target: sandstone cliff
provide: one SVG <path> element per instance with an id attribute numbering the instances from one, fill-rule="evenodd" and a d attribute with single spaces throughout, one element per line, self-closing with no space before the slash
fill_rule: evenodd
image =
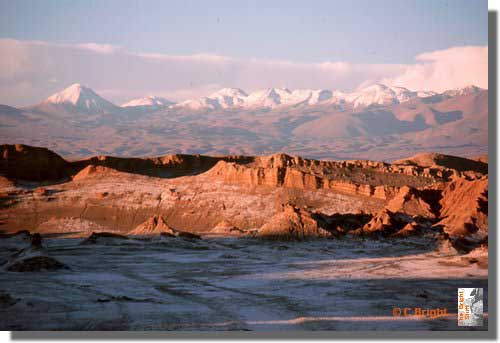
<path id="1" fill-rule="evenodd" d="M 366 235 L 405 236 L 434 230 L 446 234 L 458 248 L 466 250 L 487 242 L 487 198 L 488 176 L 480 174 L 486 170 L 477 161 L 434 154 L 409 159 L 392 164 L 372 161 L 320 161 L 280 154 L 253 157 L 243 156 L 214 157 L 199 155 L 173 155 L 149 158 L 123 158 L 100 156 L 80 161 L 68 162 L 46 149 L 23 146 L 4 145 L 1 163 L 2 191 L 0 195 L 0 213 L 5 228 L 10 232 L 25 229 L 55 232 L 59 230 L 88 235 L 89 230 L 146 235 L 170 234 L 179 237 L 185 231 L 239 236 L 260 228 L 259 234 L 268 237 L 292 237 L 298 239 L 308 236 L 341 236 L 349 232 Z M 283 210 L 281 204 L 294 204 Z"/>
<path id="2" fill-rule="evenodd" d="M 481 178 L 483 179 L 471 181 L 459 178 L 447 184 L 442 193 L 440 219 L 436 226 L 443 229 L 449 236 L 453 243 L 459 248 L 466 251 L 483 244 L 487 244 L 488 234 L 488 177 Z"/>
<path id="3" fill-rule="evenodd" d="M 262 185 L 274 187 L 283 187 L 312 190 L 325 189 L 353 195 L 372 197 L 385 200 L 392 198 L 398 190 L 398 187 L 382 185 L 376 186 L 368 184 L 361 184 L 354 182 L 339 180 L 332 180 L 326 176 L 322 176 L 289 167 L 281 166 L 275 166 L 261 167 L 249 165 L 242 165 L 232 162 L 219 161 L 207 174 L 210 178 L 228 183 L 254 185 Z"/>

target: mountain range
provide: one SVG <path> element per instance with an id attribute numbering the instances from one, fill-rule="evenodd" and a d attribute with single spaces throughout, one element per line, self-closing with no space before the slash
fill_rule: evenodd
<path id="1" fill-rule="evenodd" d="M 487 153 L 488 125 L 488 91 L 473 85 L 440 93 L 424 91 L 412 91 L 405 88 L 376 84 L 349 93 L 336 90 L 271 88 L 248 93 L 238 88 L 224 88 L 207 96 L 177 103 L 161 97 L 151 96 L 131 100 L 119 106 L 103 98 L 90 88 L 80 84 L 74 84 L 35 105 L 19 108 L 0 104 L 0 127 L 1 143 L 19 143 L 47 146 L 66 156 L 80 157 L 93 154 L 136 155 L 177 153 L 232 154 L 265 154 L 283 152 L 314 158 L 373 158 L 391 160 L 423 151 L 432 151 L 467 156 Z"/>
<path id="2" fill-rule="evenodd" d="M 59 92 L 54 94 L 39 104 L 30 108 L 43 110 L 50 106 L 54 110 L 92 114 L 115 112 L 120 108 L 138 108 L 156 110 L 168 108 L 198 110 L 243 109 L 268 109 L 305 106 L 326 105 L 340 105 L 345 107 L 356 108 L 366 107 L 372 105 L 388 105 L 405 103 L 413 99 L 430 99 L 438 97 L 441 99 L 480 92 L 480 88 L 472 85 L 462 88 L 449 90 L 441 94 L 429 91 L 411 91 L 405 88 L 388 86 L 381 84 L 375 84 L 354 92 L 348 93 L 337 90 L 333 91 L 325 89 L 298 89 L 292 91 L 286 88 L 273 88 L 257 90 L 249 94 L 238 88 L 224 88 L 207 96 L 176 103 L 165 98 L 156 96 L 148 96 L 131 100 L 120 106 L 115 105 L 100 96 L 90 88 L 80 84 L 74 84 Z"/>

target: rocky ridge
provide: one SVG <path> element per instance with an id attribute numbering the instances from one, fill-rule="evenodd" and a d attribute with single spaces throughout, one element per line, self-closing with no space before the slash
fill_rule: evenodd
<path id="1" fill-rule="evenodd" d="M 124 158 L 100 156 L 78 161 L 66 161 L 49 150 L 22 146 L 3 146 L 2 165 L 9 167 L 3 169 L 2 177 L 16 185 L 3 193 L 1 214 L 12 229 L 45 227 L 56 228 L 60 215 L 66 227 L 86 223 L 89 228 L 96 228 L 122 234 L 194 238 L 193 233 L 211 233 L 216 235 L 270 237 L 288 239 L 301 239 L 307 237 L 340 238 L 346 234 L 379 237 L 401 237 L 430 233 L 445 235 L 457 248 L 467 251 L 487 242 L 487 190 L 488 184 L 487 163 L 439 154 L 426 154 L 393 163 L 360 160 L 340 161 L 313 160 L 281 154 L 265 156 L 233 156 L 173 155 L 149 158 Z M 43 187 L 33 188 L 43 175 Z M 26 170 L 25 165 L 35 166 Z"/>

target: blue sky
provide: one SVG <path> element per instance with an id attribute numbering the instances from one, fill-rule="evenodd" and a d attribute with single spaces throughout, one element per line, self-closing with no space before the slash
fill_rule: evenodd
<path id="1" fill-rule="evenodd" d="M 472 84 L 485 88 L 488 84 L 487 0 L 392 0 L 242 1 L 205 1 L 29 0 L 0 0 L 0 103 L 18 106 L 34 104 L 74 83 L 82 83 L 94 89 L 97 93 L 118 104 L 146 95 L 157 95 L 176 101 L 205 96 L 224 87 L 237 87 L 249 92 L 259 89 L 274 87 L 325 89 L 352 91 L 378 82 L 415 90 L 430 90 L 439 92 Z"/>
<path id="2" fill-rule="evenodd" d="M 487 45 L 487 0 L 417 0 L 295 1 L 291 0 L 279 1 L 106 1 L 45 0 L 41 1 L 11 0 L 0 0 L 0 35 L 4 38 L 13 38 L 21 40 L 38 40 L 62 43 L 82 43 L 89 42 L 118 45 L 135 52 L 178 54 L 211 53 L 241 58 L 280 59 L 311 63 L 334 60 L 356 63 L 411 63 L 419 53 L 465 45 Z"/>

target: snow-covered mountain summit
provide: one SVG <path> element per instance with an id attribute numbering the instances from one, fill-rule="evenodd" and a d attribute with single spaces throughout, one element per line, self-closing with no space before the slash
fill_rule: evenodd
<path id="1" fill-rule="evenodd" d="M 417 97 L 417 93 L 402 87 L 393 87 L 381 84 L 375 84 L 354 92 L 345 94 L 345 101 L 352 104 L 355 107 L 360 107 L 372 105 L 386 105 L 402 103 L 408 101 L 413 98 Z"/>
<path id="2" fill-rule="evenodd" d="M 61 91 L 52 95 L 42 102 L 42 105 L 48 105 L 58 107 L 70 112 L 79 112 L 92 114 L 105 113 L 115 111 L 118 107 L 98 95 L 91 89 L 83 85 L 76 83 Z"/>
<path id="3" fill-rule="evenodd" d="M 457 88 L 445 91 L 443 94 L 452 97 L 461 95 L 465 95 L 474 94 L 480 92 L 482 89 L 474 85 L 469 85 L 461 88 Z"/>
<path id="4" fill-rule="evenodd" d="M 175 103 L 165 98 L 156 96 L 147 96 L 140 98 L 129 101 L 121 105 L 121 107 L 133 107 L 152 108 L 152 109 L 156 108 L 160 108 L 167 107 L 171 105 L 176 104 Z"/>
<path id="5" fill-rule="evenodd" d="M 440 94 L 430 91 L 412 91 L 402 87 L 390 86 L 382 84 L 374 84 L 352 92 L 345 92 L 337 90 L 332 91 L 327 89 L 301 89 L 291 90 L 287 88 L 271 88 L 258 90 L 248 93 L 238 88 L 223 88 L 204 97 L 186 100 L 177 104 L 167 99 L 155 96 L 146 96 L 142 98 L 132 100 L 122 105 L 121 108 L 145 110 L 150 111 L 169 109 L 200 111 L 207 111 L 232 109 L 239 110 L 280 109 L 322 105 L 332 105 L 355 109 L 375 105 L 386 106 L 404 103 L 413 99 L 433 97 L 447 98 L 478 93 L 483 90 L 473 85 L 446 91 Z M 75 84 L 49 97 L 36 107 L 46 111 L 54 109 L 72 113 L 101 114 L 119 111 L 120 108 L 96 94 L 93 90 L 80 84 Z"/>
<path id="6" fill-rule="evenodd" d="M 208 98 L 212 99 L 217 101 L 219 105 L 223 108 L 238 107 L 243 105 L 245 100 L 249 96 L 244 91 L 238 88 L 224 88 L 220 90 L 209 95 Z"/>
<path id="7" fill-rule="evenodd" d="M 288 100 L 292 93 L 289 89 L 285 88 L 271 88 L 267 89 L 259 90 L 250 93 L 244 102 L 246 107 L 261 107 L 274 108 L 279 106 L 288 104 Z"/>
<path id="8" fill-rule="evenodd" d="M 286 88 L 272 88 L 257 90 L 248 94 L 237 88 L 224 88 L 208 96 L 196 99 L 191 99 L 180 103 L 175 107 L 196 110 L 237 109 L 270 109 L 290 107 L 322 105 L 346 105 L 356 109 L 373 105 L 379 105 L 384 106 L 403 103 L 416 98 L 424 98 L 438 95 L 434 91 L 411 91 L 406 88 L 381 84 L 374 84 L 352 92 L 333 91 L 325 89 L 297 89 L 292 91 Z M 441 94 L 448 97 L 473 93 L 482 90 L 474 85 L 454 90 L 447 91 Z"/>

